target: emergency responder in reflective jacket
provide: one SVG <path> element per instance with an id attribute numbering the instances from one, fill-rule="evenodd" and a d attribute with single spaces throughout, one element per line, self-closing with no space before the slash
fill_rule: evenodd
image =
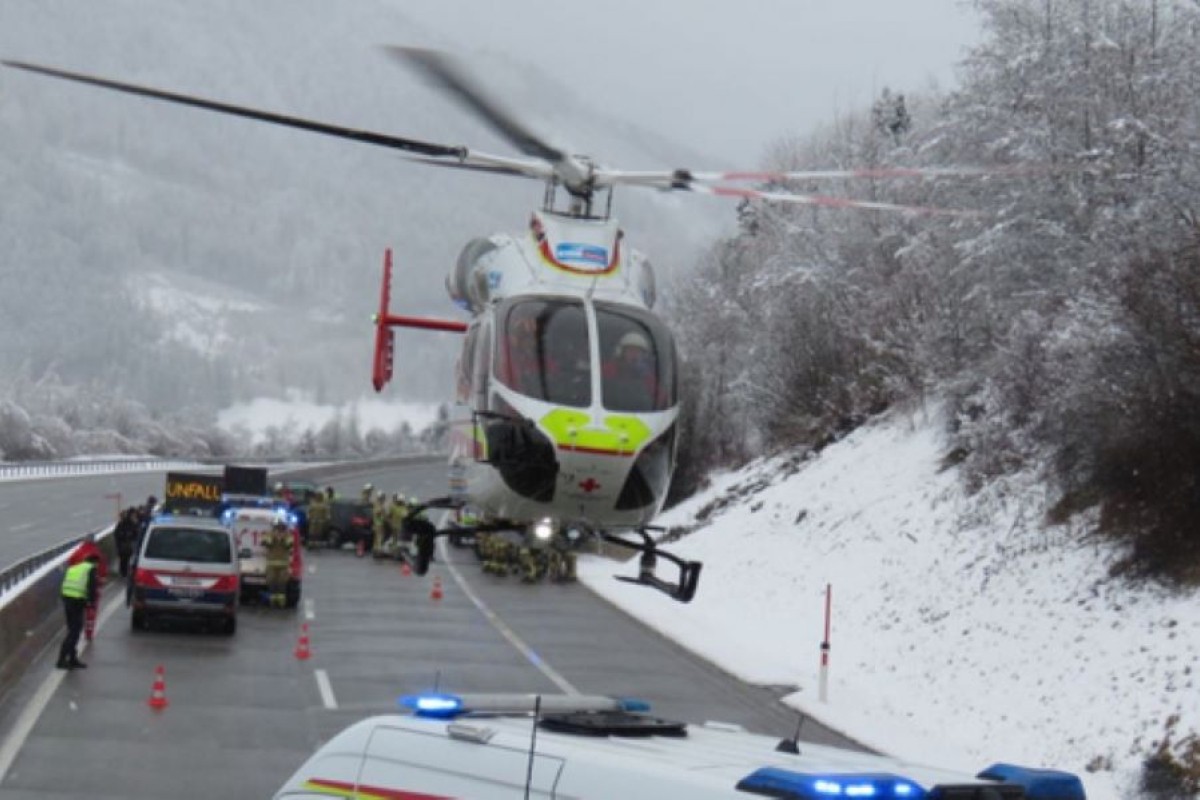
<path id="1" fill-rule="evenodd" d="M 532 583 L 541 579 L 545 573 L 547 558 L 547 541 L 528 531 L 520 548 L 520 565 L 522 574 L 521 578 L 522 582 Z"/>
<path id="2" fill-rule="evenodd" d="M 82 562 L 69 566 L 65 573 L 61 588 L 66 620 L 67 632 L 61 647 L 56 667 L 60 669 L 86 668 L 87 665 L 78 658 L 76 649 L 84 624 L 85 609 L 90 604 L 98 601 L 98 583 L 97 568 L 100 561 L 100 555 L 90 554 Z"/>
<path id="3" fill-rule="evenodd" d="M 387 538 L 389 512 L 386 495 L 382 491 L 375 495 L 372 505 L 372 523 L 373 541 L 372 554 L 375 559 L 382 559 L 388 555 L 383 544 Z"/>
<path id="4" fill-rule="evenodd" d="M 387 531 L 388 539 L 387 548 L 390 553 L 398 551 L 403 524 L 408 512 L 408 505 L 405 497 L 400 493 L 396 493 L 388 510 L 388 518 Z"/>
<path id="5" fill-rule="evenodd" d="M 576 555 L 572 548 L 571 543 L 563 532 L 557 532 L 551 540 L 547 552 L 547 574 L 552 581 L 559 582 L 568 582 L 577 580 L 576 569 Z"/>
<path id="6" fill-rule="evenodd" d="M 289 577 L 294 544 L 292 535 L 283 521 L 276 521 L 269 532 L 262 538 L 261 543 L 265 551 L 266 565 L 266 579 L 271 607 L 286 607 L 286 590 Z"/>
<path id="7" fill-rule="evenodd" d="M 311 546 L 326 542 L 328 533 L 327 529 L 330 519 L 330 508 L 325 495 L 321 493 L 315 493 L 307 506 L 308 527 L 308 537 L 307 544 Z"/>

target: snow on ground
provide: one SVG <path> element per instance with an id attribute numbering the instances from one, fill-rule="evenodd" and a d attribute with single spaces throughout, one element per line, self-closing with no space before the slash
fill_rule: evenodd
<path id="1" fill-rule="evenodd" d="M 580 565 L 581 579 L 618 605 L 748 682 L 795 687 L 786 702 L 880 750 L 916 761 L 975 771 L 998 761 L 1064 769 L 1081 775 L 1091 800 L 1131 799 L 1141 762 L 1162 736 L 1168 715 L 1180 714 L 1179 733 L 1199 731 L 1200 593 L 1175 596 L 1154 587 L 1131 588 L 1106 578 L 1116 552 L 1068 529 L 1041 527 L 1044 499 L 1034 480 L 1010 480 L 967 498 L 954 470 L 939 467 L 945 449 L 936 412 L 922 411 L 893 417 L 857 431 L 805 463 L 779 456 L 714 479 L 711 489 L 662 516 L 662 525 L 697 525 L 697 513 L 720 498 L 737 498 L 709 515 L 707 524 L 668 547 L 673 553 L 705 563 L 696 598 L 688 605 L 610 579 L 633 566 L 586 558 Z M 817 697 L 826 586 L 832 589 L 832 634 L 827 703 Z"/>

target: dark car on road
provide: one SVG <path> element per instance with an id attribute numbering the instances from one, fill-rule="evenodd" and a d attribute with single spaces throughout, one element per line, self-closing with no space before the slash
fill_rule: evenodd
<path id="1" fill-rule="evenodd" d="M 321 542 L 310 537 L 309 544 L 315 546 L 325 546 L 336 550 L 347 544 L 351 544 L 356 548 L 361 544 L 367 553 L 372 549 L 373 539 L 372 523 L 373 511 L 371 504 L 357 499 L 335 498 L 330 505 L 330 516 L 325 539 Z"/>

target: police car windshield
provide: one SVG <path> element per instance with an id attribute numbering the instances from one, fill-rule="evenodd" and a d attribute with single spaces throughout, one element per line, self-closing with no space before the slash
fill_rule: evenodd
<path id="1" fill-rule="evenodd" d="M 224 531 L 179 527 L 159 527 L 151 530 L 144 554 L 146 559 L 156 559 L 186 561 L 198 563 L 229 563 L 232 559 L 232 554 L 230 538 Z"/>

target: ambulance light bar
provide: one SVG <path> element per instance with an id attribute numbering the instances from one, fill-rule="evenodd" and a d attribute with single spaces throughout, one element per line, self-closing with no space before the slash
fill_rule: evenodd
<path id="1" fill-rule="evenodd" d="M 616 698 L 598 695 L 566 694 L 537 695 L 533 694 L 460 694 L 431 693 L 427 694 L 401 696 L 398 700 L 400 706 L 410 710 L 415 716 L 438 719 L 448 719 L 470 713 L 493 714 L 530 714 L 537 710 L 542 714 L 559 714 L 579 712 L 615 712 L 642 713 L 650 711 L 650 704 L 638 698 Z"/>

